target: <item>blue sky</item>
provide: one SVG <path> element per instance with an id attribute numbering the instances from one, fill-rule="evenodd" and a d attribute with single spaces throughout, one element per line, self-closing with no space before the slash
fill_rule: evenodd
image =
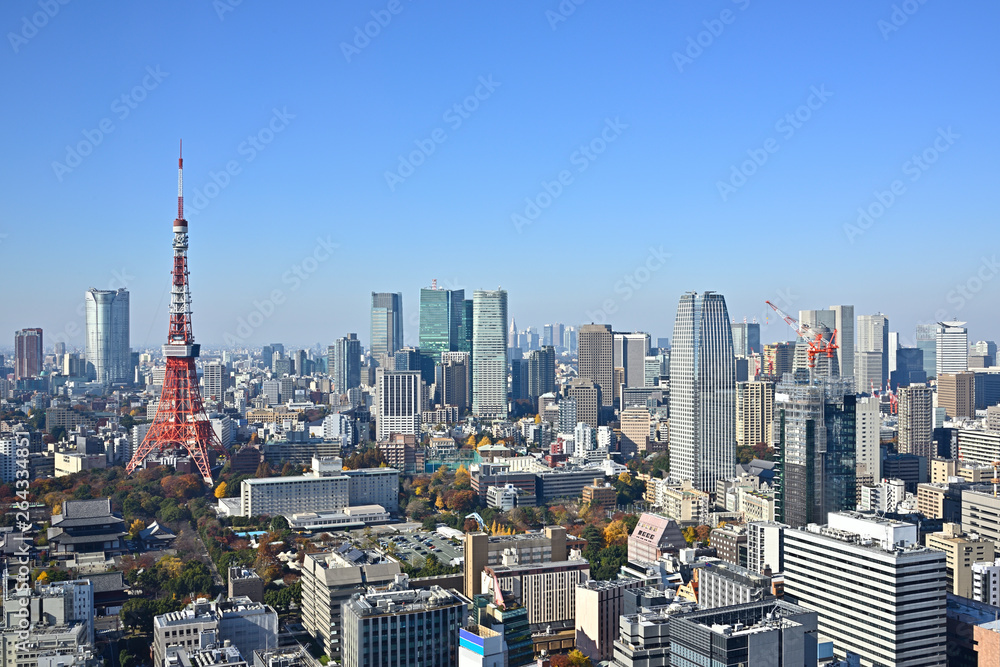
<path id="1" fill-rule="evenodd" d="M 127 285 L 132 295 L 132 347 L 158 346 L 164 337 L 178 138 L 184 138 L 195 334 L 202 343 L 322 345 L 352 330 L 367 342 L 370 291 L 403 291 L 407 340 L 415 340 L 419 288 L 431 282 L 467 289 L 505 287 L 518 326 L 609 320 L 616 328 L 669 336 L 679 294 L 690 289 L 722 291 L 734 318 L 764 317 L 766 298 L 795 311 L 853 302 L 858 314 L 884 312 L 906 341 L 916 323 L 954 316 L 969 321 L 972 340 L 1000 336 L 995 230 L 999 135 L 996 120 L 999 4 L 983 1 L 765 3 L 750 1 L 467 3 L 411 0 L 342 3 L 156 2 L 102 6 L 76 1 L 50 7 L 37 1 L 0 4 L 0 70 L 5 84 L 0 261 L 5 270 L 0 332 L 33 326 L 82 347 L 80 306 L 86 288 Z M 772 316 L 763 338 L 786 339 L 788 332 Z M 859 207 L 877 214 L 858 225 Z"/>

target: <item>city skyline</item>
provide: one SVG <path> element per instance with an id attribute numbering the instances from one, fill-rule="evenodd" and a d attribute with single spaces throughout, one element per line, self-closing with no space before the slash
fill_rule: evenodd
<path id="1" fill-rule="evenodd" d="M 958 225 L 970 239 L 993 231 L 988 199 L 1000 137 L 990 115 L 998 94 L 987 85 L 997 7 L 981 1 L 950 9 L 924 5 L 901 26 L 890 26 L 892 3 L 780 8 L 742 1 L 713 7 L 641 5 L 622 11 L 594 4 L 562 17 L 556 8 L 437 6 L 434 11 L 409 4 L 361 48 L 352 42 L 383 5 L 310 7 L 307 20 L 254 7 L 126 7 L 109 18 L 91 6 L 67 7 L 28 40 L 18 34 L 29 5 L 5 4 L 0 19 L 14 37 L 0 70 L 14 88 L 49 80 L 31 103 L 19 98 L 2 113 L 13 128 L 2 176 L 12 195 L 0 228 L 0 257 L 8 268 L 11 295 L 0 320 L 8 331 L 37 326 L 83 348 L 82 292 L 91 287 L 131 291 L 134 348 L 156 347 L 166 311 L 162 270 L 172 194 L 167 167 L 179 137 L 187 139 L 195 321 L 205 345 L 224 345 L 227 334 L 253 346 L 296 335 L 295 345 L 327 344 L 347 332 L 367 332 L 367 291 L 402 290 L 408 303 L 405 344 L 415 344 L 418 291 L 434 277 L 447 289 L 506 288 L 513 316 L 524 323 L 609 321 L 618 328 L 671 336 L 670 304 L 687 289 L 711 289 L 726 294 L 733 318 L 766 317 L 764 299 L 791 311 L 850 302 L 859 314 L 885 312 L 901 334 L 921 323 L 953 318 L 970 322 L 972 339 L 989 338 L 1000 322 L 992 310 L 998 265 L 988 247 L 956 263 L 940 262 L 933 238 Z M 844 271 L 803 271 L 798 258 L 826 247 Z M 272 32 L 304 34 L 279 52 L 262 54 L 253 47 Z M 37 272 L 31 261 L 37 238 L 56 239 L 44 251 L 57 270 Z M 447 267 L 417 268 L 413 261 L 445 246 L 453 260 Z M 178 32 L 204 45 L 197 56 L 174 48 Z M 162 26 L 139 40 L 114 39 L 139 24 Z M 763 343 L 787 337 L 774 317 L 762 330 Z M 240 323 L 260 310 L 263 322 L 240 335 Z M 72 113 L 55 112 L 73 98 Z M 375 228 L 387 242 L 371 242 Z M 614 234 L 628 228 L 630 243 Z M 277 289 L 283 303 L 268 304 Z"/>

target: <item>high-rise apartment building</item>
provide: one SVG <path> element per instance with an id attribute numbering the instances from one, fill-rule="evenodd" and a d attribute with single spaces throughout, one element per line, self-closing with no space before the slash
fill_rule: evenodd
<path id="1" fill-rule="evenodd" d="M 330 353 L 328 364 L 335 391 L 342 394 L 353 388 L 360 386 L 361 382 L 361 347 L 359 339 L 355 333 L 350 333 L 346 336 L 337 339 L 329 349 Z"/>
<path id="2" fill-rule="evenodd" d="M 104 384 L 127 383 L 133 380 L 130 358 L 129 299 L 129 292 L 123 288 L 113 291 L 91 288 L 85 294 L 86 334 L 86 358 L 88 377 Z"/>
<path id="3" fill-rule="evenodd" d="M 566 396 L 575 400 L 575 411 L 577 423 L 586 423 L 596 430 L 599 426 L 601 399 L 601 388 L 591 380 L 577 378 L 570 381 L 566 391 Z"/>
<path id="4" fill-rule="evenodd" d="M 781 342 L 764 345 L 764 349 L 762 365 L 762 374 L 771 378 L 775 381 L 780 381 L 786 373 L 791 373 L 793 369 L 795 351 L 796 345 L 790 342 Z"/>
<path id="5" fill-rule="evenodd" d="M 562 344 L 566 351 L 572 354 L 577 353 L 578 349 L 578 331 L 572 327 L 565 327 L 563 334 L 563 340 Z"/>
<path id="6" fill-rule="evenodd" d="M 858 390 L 862 392 L 868 391 L 873 381 L 876 388 L 884 387 L 889 377 L 889 327 L 888 318 L 881 313 L 873 315 L 861 315 L 857 317 L 857 351 L 860 361 L 864 360 L 865 368 L 858 367 L 856 371 Z"/>
<path id="7" fill-rule="evenodd" d="M 620 443 L 620 450 L 624 456 L 629 457 L 638 453 L 645 455 L 651 434 L 651 420 L 649 410 L 645 407 L 633 406 L 626 408 L 620 412 L 621 438 Z"/>
<path id="8" fill-rule="evenodd" d="M 507 292 L 501 289 L 493 290 L 475 290 L 473 297 L 473 375 L 472 408 L 475 416 L 488 418 L 503 418 L 507 417 L 508 328 L 508 307 Z"/>
<path id="9" fill-rule="evenodd" d="M 856 462 L 856 483 L 859 485 L 863 483 L 873 484 L 881 479 L 881 459 L 880 440 L 881 416 L 879 398 L 871 396 L 856 398 L 856 444 L 855 448 Z"/>
<path id="10" fill-rule="evenodd" d="M 371 325 L 370 348 L 372 356 L 376 358 L 381 366 L 387 366 L 389 360 L 395 352 L 403 346 L 403 326 L 402 293 L 377 293 L 373 292 L 371 300 Z"/>
<path id="11" fill-rule="evenodd" d="M 229 376 L 227 367 L 223 362 L 213 361 L 205 364 L 203 368 L 204 396 L 206 400 L 220 403 L 224 402 L 226 390 L 228 389 L 228 382 Z"/>
<path id="12" fill-rule="evenodd" d="M 944 408 L 946 415 L 950 418 L 975 418 L 975 394 L 976 374 L 969 371 L 953 373 L 947 372 L 939 373 L 937 381 L 938 401 L 938 407 Z"/>
<path id="13" fill-rule="evenodd" d="M 544 346 L 540 349 L 529 352 L 526 359 L 527 365 L 527 397 L 535 402 L 540 395 L 555 391 L 555 352 L 553 346 Z"/>
<path id="14" fill-rule="evenodd" d="M 695 488 L 704 491 L 714 491 L 717 479 L 731 476 L 735 458 L 736 392 L 735 365 L 730 320 L 723 295 L 713 292 L 690 292 L 681 296 L 676 314 L 670 362 L 670 453 L 671 475 L 692 481 Z"/>
<path id="15" fill-rule="evenodd" d="M 931 459 L 936 455 L 933 437 L 933 389 L 923 384 L 917 384 L 904 387 L 900 387 L 897 392 L 898 402 L 898 452 L 905 454 L 913 454 Z"/>
<path id="16" fill-rule="evenodd" d="M 447 352 L 441 354 L 441 363 L 439 367 L 440 377 L 440 400 L 443 405 L 459 407 L 460 414 L 471 406 L 471 355 L 467 352 Z"/>
<path id="17" fill-rule="evenodd" d="M 940 376 L 945 373 L 961 373 L 968 370 L 968 331 L 963 321 L 947 321 L 939 322 L 936 337 L 936 376 Z"/>
<path id="18" fill-rule="evenodd" d="M 21 379 L 35 377 L 41 373 L 44 358 L 43 349 L 43 333 L 41 328 L 30 328 L 20 330 L 15 333 L 15 379 Z"/>
<path id="19" fill-rule="evenodd" d="M 386 441 L 392 433 L 410 435 L 419 435 L 422 409 L 422 385 L 419 371 L 389 371 L 379 368 L 376 373 L 377 440 Z"/>
<path id="20" fill-rule="evenodd" d="M 613 383 L 614 373 L 614 362 L 613 347 L 614 337 L 610 325 L 596 324 L 580 325 L 578 336 L 578 374 L 579 378 L 592 381 L 601 389 L 601 406 L 609 406 L 613 405 L 615 394 Z"/>
<path id="21" fill-rule="evenodd" d="M 776 453 L 777 488 L 775 495 L 775 519 L 794 527 L 821 522 L 828 513 L 853 508 L 856 503 L 856 401 L 851 378 L 819 378 L 812 381 L 802 375 L 778 385 L 775 390 L 774 421 L 773 434 Z"/>
<path id="22" fill-rule="evenodd" d="M 818 612 L 818 632 L 833 642 L 835 658 L 844 659 L 848 651 L 859 654 L 863 666 L 886 665 L 910 667 L 946 664 L 946 574 L 944 553 L 919 545 L 917 526 L 860 513 L 830 513 L 827 525 L 785 531 L 785 600 Z"/>
<path id="23" fill-rule="evenodd" d="M 738 382 L 736 386 L 736 444 L 744 446 L 752 446 L 762 443 L 772 446 L 773 440 L 772 436 L 774 395 L 774 383 L 766 381 Z"/>

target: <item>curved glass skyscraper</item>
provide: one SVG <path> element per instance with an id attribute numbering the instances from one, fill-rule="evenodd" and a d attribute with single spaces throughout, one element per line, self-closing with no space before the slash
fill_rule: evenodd
<path id="1" fill-rule="evenodd" d="M 724 296 L 713 292 L 690 292 L 681 296 L 676 315 L 670 361 L 670 476 L 692 480 L 694 488 L 714 493 L 716 481 L 733 475 L 735 462 L 735 401 L 736 377 L 732 330 Z"/>
<path id="2" fill-rule="evenodd" d="M 85 293 L 86 316 L 86 361 L 88 377 L 104 384 L 127 383 L 132 381 L 130 346 L 129 307 L 129 292 L 124 289 L 112 291 L 91 288 Z"/>

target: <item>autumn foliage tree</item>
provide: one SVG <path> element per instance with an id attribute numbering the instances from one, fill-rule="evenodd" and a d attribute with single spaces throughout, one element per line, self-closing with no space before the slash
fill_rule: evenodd
<path id="1" fill-rule="evenodd" d="M 609 546 L 614 546 L 626 544 L 629 536 L 628 529 L 624 521 L 619 519 L 611 522 L 604 530 L 604 543 Z"/>
<path id="2" fill-rule="evenodd" d="M 214 492 L 214 498 L 220 499 L 226 497 L 227 483 L 223 481 L 216 488 Z"/>

